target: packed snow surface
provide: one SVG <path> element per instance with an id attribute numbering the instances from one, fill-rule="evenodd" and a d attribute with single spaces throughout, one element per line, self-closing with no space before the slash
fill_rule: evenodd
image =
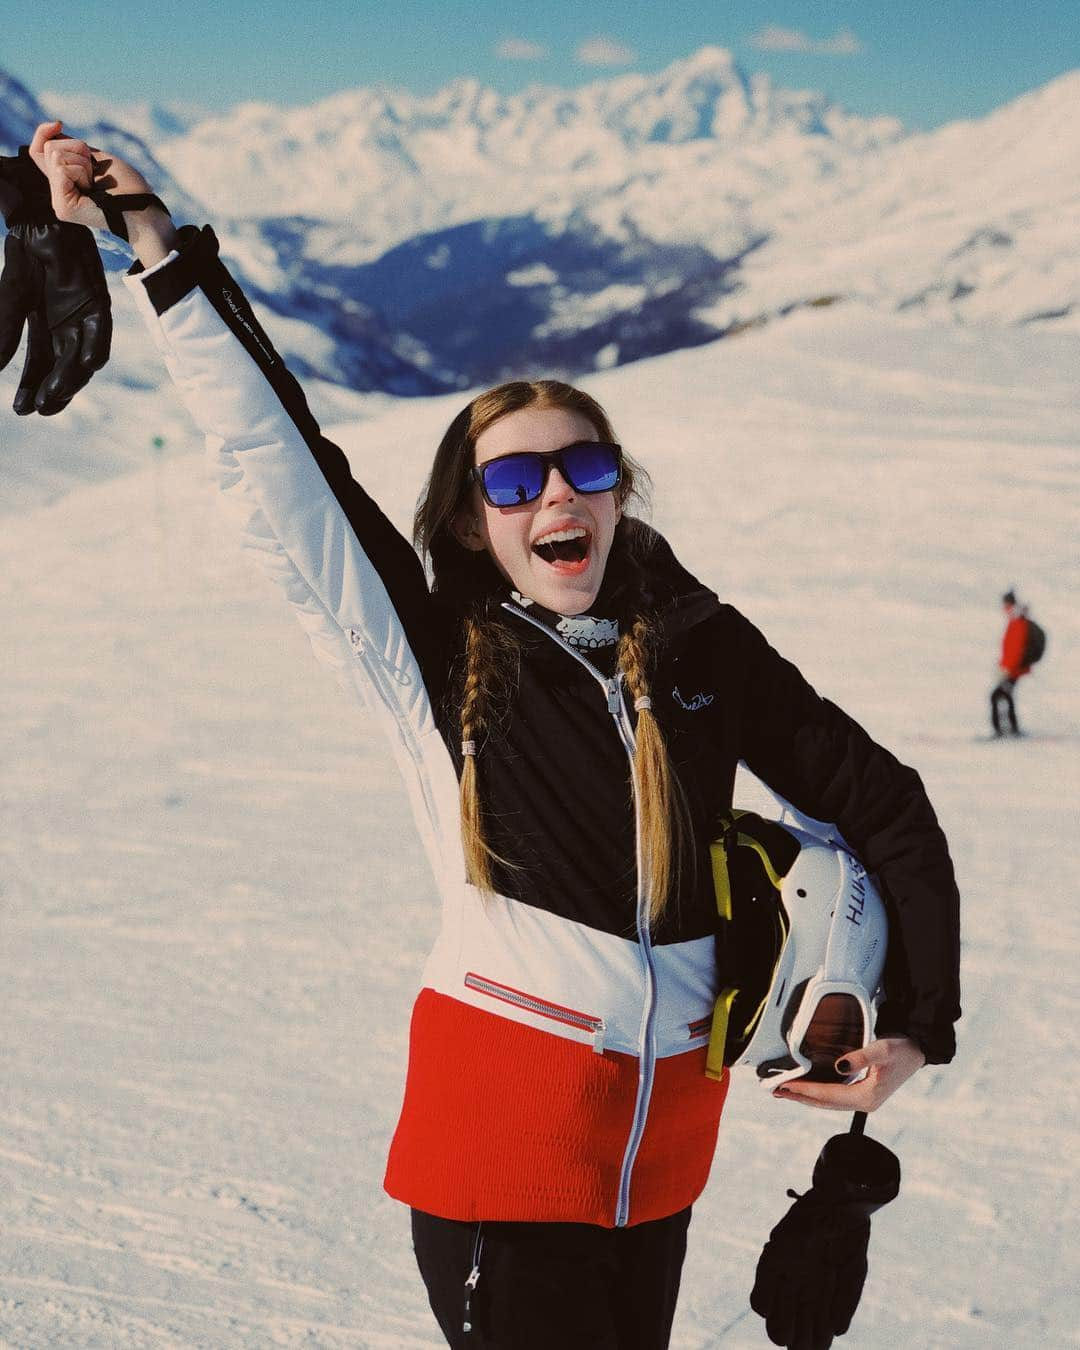
<path id="1" fill-rule="evenodd" d="M 0 383 L 4 477 L 35 463 L 67 495 L 43 507 L 5 485 L 0 598 L 8 641 L 3 728 L 3 1089 L 0 1108 L 0 1344 L 15 1347 L 437 1347 L 440 1342 L 412 1263 L 405 1211 L 380 1191 L 384 1155 L 401 1097 L 409 1010 L 436 919 L 435 896 L 387 746 L 316 665 L 276 592 L 250 568 L 219 522 L 191 429 L 155 376 L 113 404 L 102 381 L 56 420 L 13 421 L 10 373 Z M 1075 828 L 1080 742 L 1080 602 L 1076 570 L 1080 415 L 1075 380 L 1080 342 L 1067 335 L 926 328 L 847 307 L 804 313 L 743 337 L 598 375 L 588 383 L 655 478 L 654 519 L 692 568 L 751 616 L 811 679 L 921 772 L 953 846 L 964 902 L 964 1015 L 956 1063 L 919 1072 L 870 1124 L 903 1161 L 902 1197 L 874 1218 L 870 1276 L 849 1350 L 976 1350 L 1077 1345 L 1080 1079 L 1070 1060 L 1080 962 L 1080 839 Z M 757 1253 L 827 1137 L 848 1120 L 771 1099 L 750 1079 L 736 1078 L 709 1187 L 696 1208 L 673 1343 L 680 1350 L 757 1350 L 768 1342 L 746 1303 Z M 358 402 L 335 432 L 361 479 L 403 528 L 454 400 Z M 1050 636 L 1046 661 L 1018 692 L 1027 740 L 985 743 L 986 702 L 1000 639 L 999 594 L 1011 584 L 1028 596 Z M 122 462 L 64 466 L 86 420 Z M 150 460 L 148 436 L 165 426 L 172 455 Z M 761 788 L 746 781 L 739 799 L 757 803 Z"/>

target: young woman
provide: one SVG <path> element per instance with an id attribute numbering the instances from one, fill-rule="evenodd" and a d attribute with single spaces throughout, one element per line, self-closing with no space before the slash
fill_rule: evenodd
<path id="1" fill-rule="evenodd" d="M 707 849 L 717 818 L 730 804 L 738 760 L 805 813 L 835 822 L 881 883 L 893 925 L 886 993 L 872 1044 L 847 1056 L 859 1083 L 789 1083 L 788 1098 L 832 1110 L 873 1110 L 922 1064 L 950 1059 L 957 1006 L 957 895 L 947 848 L 919 779 L 806 683 L 747 620 L 686 572 L 663 539 L 629 513 L 640 472 L 620 450 L 606 415 L 590 396 L 556 381 L 512 382 L 475 397 L 446 430 L 417 510 L 415 535 L 434 577 L 351 476 L 344 454 L 321 435 L 300 391 L 223 264 L 210 228 L 178 230 L 153 207 L 124 217 L 139 261 L 127 283 L 208 446 L 249 538 L 284 587 L 317 652 L 384 719 L 441 892 L 444 920 L 415 1005 L 404 1103 L 387 1164 L 386 1190 L 412 1208 L 414 1247 L 434 1312 L 450 1345 L 466 1347 L 662 1347 L 668 1344 L 691 1206 L 706 1182 L 727 1084 L 704 1075 L 705 1050 L 718 984 L 713 891 Z M 86 195 L 95 179 L 117 193 L 151 189 L 122 161 L 99 161 L 52 123 L 39 129 L 30 153 L 48 177 L 59 218 L 100 227 L 105 217 Z"/>

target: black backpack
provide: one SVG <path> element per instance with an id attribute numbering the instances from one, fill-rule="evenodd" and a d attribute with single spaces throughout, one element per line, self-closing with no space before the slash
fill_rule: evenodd
<path id="1" fill-rule="evenodd" d="M 1022 661 L 1025 666 L 1032 666 L 1040 660 L 1045 652 L 1046 642 L 1046 634 L 1043 628 L 1033 620 L 1029 618 L 1026 638 Z"/>

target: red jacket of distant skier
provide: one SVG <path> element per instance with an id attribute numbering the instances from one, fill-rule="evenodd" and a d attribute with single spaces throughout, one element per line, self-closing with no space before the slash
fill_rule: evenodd
<path id="1" fill-rule="evenodd" d="M 1028 619 L 1023 614 L 1017 614 L 1009 620 L 1003 638 L 1000 664 L 1011 679 L 1017 679 L 1029 672 L 1031 666 L 1024 664 L 1024 654 L 1026 650 L 1029 626 Z"/>

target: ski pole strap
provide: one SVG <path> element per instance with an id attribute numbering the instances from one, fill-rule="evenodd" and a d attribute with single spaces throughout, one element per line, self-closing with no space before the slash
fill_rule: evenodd
<path id="1" fill-rule="evenodd" d="M 863 1135 L 867 1122 L 867 1113 L 859 1111 L 854 1113 L 849 1132 L 854 1135 Z"/>
<path id="2" fill-rule="evenodd" d="M 126 242 L 130 242 L 123 214 L 126 211 L 142 210 L 153 205 L 160 207 L 166 214 L 170 214 L 167 207 L 156 195 L 148 193 L 114 195 L 101 188 L 90 190 L 86 195 L 105 213 L 107 225 L 110 231 Z"/>

